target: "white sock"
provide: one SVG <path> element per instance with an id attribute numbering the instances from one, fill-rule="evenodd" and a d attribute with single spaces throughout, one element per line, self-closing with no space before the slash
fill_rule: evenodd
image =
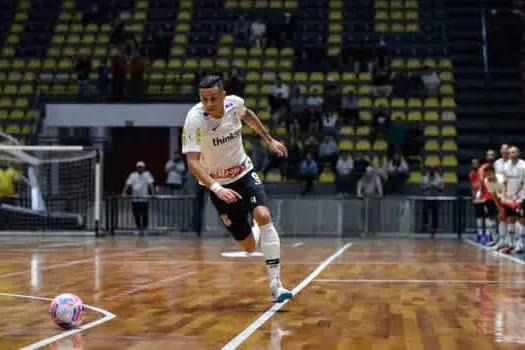
<path id="1" fill-rule="evenodd" d="M 499 236 L 502 240 L 506 239 L 507 233 L 507 224 L 504 222 L 500 222 L 499 225 Z"/>
<path id="2" fill-rule="evenodd" d="M 277 232 L 275 228 L 273 223 L 270 223 L 260 227 L 260 231 L 261 249 L 263 253 L 267 266 L 270 283 L 274 283 L 275 280 L 280 280 L 280 240 Z"/>
<path id="3" fill-rule="evenodd" d="M 260 229 L 256 221 L 255 220 L 253 221 L 252 232 L 255 242 L 255 246 L 258 247 L 260 242 Z"/>
<path id="4" fill-rule="evenodd" d="M 483 218 L 478 218 L 476 219 L 477 227 L 477 231 L 479 234 L 483 233 Z"/>
<path id="5" fill-rule="evenodd" d="M 493 239 L 495 238 L 495 221 L 489 218 L 486 221 L 486 234 L 488 235 L 492 235 Z"/>

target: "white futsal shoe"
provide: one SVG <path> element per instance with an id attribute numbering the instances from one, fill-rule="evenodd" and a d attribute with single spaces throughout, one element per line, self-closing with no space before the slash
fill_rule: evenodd
<path id="1" fill-rule="evenodd" d="M 293 297 L 293 293 L 282 286 L 282 285 L 281 281 L 277 279 L 271 283 L 271 287 L 272 295 L 273 298 L 275 303 L 281 303 L 285 301 L 285 300 L 292 299 Z"/>

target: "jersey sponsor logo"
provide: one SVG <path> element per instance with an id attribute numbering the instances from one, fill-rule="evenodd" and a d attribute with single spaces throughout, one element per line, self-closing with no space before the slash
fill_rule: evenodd
<path id="1" fill-rule="evenodd" d="M 209 175 L 214 179 L 229 178 L 234 178 L 243 172 L 246 168 L 246 163 L 243 163 L 243 164 L 224 169 L 223 169 Z"/>
<path id="2" fill-rule="evenodd" d="M 225 144 L 241 136 L 241 130 L 236 130 L 238 131 L 232 132 L 229 135 L 221 137 L 217 137 L 213 138 L 213 146 L 217 146 Z"/>

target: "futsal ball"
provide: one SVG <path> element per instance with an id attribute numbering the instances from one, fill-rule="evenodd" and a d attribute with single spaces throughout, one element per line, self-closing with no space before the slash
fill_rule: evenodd
<path id="1" fill-rule="evenodd" d="M 84 306 L 82 300 L 77 296 L 73 294 L 65 293 L 54 298 L 51 303 L 49 309 L 52 321 L 63 329 L 71 329 L 77 327 L 81 323 L 82 315 L 84 311 Z"/>

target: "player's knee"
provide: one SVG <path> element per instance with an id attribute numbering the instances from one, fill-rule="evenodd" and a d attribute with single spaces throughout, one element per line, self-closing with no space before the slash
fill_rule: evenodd
<path id="1" fill-rule="evenodd" d="M 259 226 L 263 226 L 272 222 L 272 220 L 270 212 L 268 208 L 266 207 L 258 206 L 260 207 L 256 207 L 253 211 L 253 215 L 255 220 Z"/>

